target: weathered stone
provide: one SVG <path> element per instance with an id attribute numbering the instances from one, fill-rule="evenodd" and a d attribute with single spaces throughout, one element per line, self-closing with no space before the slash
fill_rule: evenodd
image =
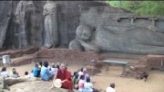
<path id="1" fill-rule="evenodd" d="M 16 50 L 9 50 L 0 52 L 1 57 L 3 55 L 10 55 L 10 58 L 14 58 L 22 56 L 24 54 L 32 54 L 39 50 L 39 48 L 35 47 L 31 47 L 29 48 Z"/>
<path id="2" fill-rule="evenodd" d="M 90 46 L 90 45 L 83 43 L 83 45 L 86 45 L 90 48 L 84 48 L 88 50 L 91 49 L 96 50 L 97 52 L 101 51 L 114 52 L 133 53 L 138 54 L 163 54 L 163 44 L 161 40 L 163 40 L 163 35 L 161 35 L 162 30 L 164 30 L 163 25 L 164 22 L 162 17 L 140 16 L 124 10 L 119 8 L 110 7 L 108 4 L 100 2 L 94 1 L 76 1 L 72 2 L 66 1 L 55 1 L 56 6 L 56 11 L 53 12 L 55 17 L 58 19 L 53 21 L 54 25 L 59 25 L 53 30 L 57 30 L 58 34 L 55 34 L 57 38 L 53 40 L 58 40 L 58 47 L 68 47 L 69 42 L 74 39 L 75 33 L 76 28 L 81 24 L 89 25 L 93 31 L 100 32 L 98 36 L 94 36 L 96 37 L 100 36 L 107 37 L 108 40 L 114 39 L 114 41 L 108 42 L 105 40 L 101 41 L 101 38 L 96 38 L 98 43 L 95 43 Z M 46 33 L 44 26 L 44 19 L 43 12 L 44 6 L 46 2 L 44 1 L 5 1 L 1 2 L 0 12 L 2 13 L 0 19 L 4 22 L 0 22 L 0 23 L 4 24 L 0 26 L 2 31 L 0 31 L 0 48 L 6 48 L 4 49 L 13 48 L 11 49 L 23 48 L 31 46 L 35 46 L 40 47 L 44 46 L 44 42 L 45 38 L 44 37 Z M 76 38 L 72 43 L 77 44 L 73 47 L 78 49 L 82 51 L 84 46 L 77 46 L 81 44 Z M 112 33 L 113 32 L 117 34 L 122 34 L 126 33 L 125 37 L 120 36 L 116 35 L 117 39 L 113 37 L 109 36 L 104 36 Z M 134 35 L 137 34 L 136 37 L 132 35 L 129 36 L 129 34 L 134 32 Z M 101 45 L 97 49 L 95 44 Z M 110 31 L 106 34 L 103 30 Z M 141 30 L 143 33 L 142 38 L 140 34 Z M 146 48 L 152 48 L 151 52 Z M 150 42 L 147 38 L 152 38 Z M 141 44 L 141 45 L 135 44 L 135 42 Z M 109 44 L 112 44 L 111 49 Z M 148 30 L 151 32 L 144 31 Z M 11 16 L 4 17 L 8 15 Z M 123 38 L 129 39 L 127 40 Z M 135 32 L 138 31 L 139 29 L 139 32 Z M 106 43 L 106 45 L 103 44 Z"/>
<path id="3" fill-rule="evenodd" d="M 99 60 L 99 55 L 97 53 L 91 52 L 83 52 L 77 51 L 66 49 L 43 49 L 35 53 L 34 57 L 34 61 L 36 61 L 36 62 L 40 60 L 44 61 L 45 60 L 49 61 L 50 62 L 62 62 L 68 64 L 68 63 L 70 64 L 74 64 L 76 63 L 85 65 L 86 64 L 90 64 L 90 60 L 94 58 L 94 59 Z"/>
<path id="4" fill-rule="evenodd" d="M 84 48 L 84 51 L 88 51 L 103 52 L 118 52 L 127 53 L 144 54 L 164 54 L 164 42 L 160 41 L 163 40 L 164 40 L 164 34 L 159 32 L 150 31 L 147 29 L 143 28 L 139 28 L 127 31 L 120 33 L 115 32 L 111 29 L 107 27 L 103 26 L 98 27 L 95 32 L 91 29 L 88 28 L 88 26 L 85 26 L 81 25 L 77 28 L 76 33 L 76 39 L 70 42 L 70 49 L 74 49 L 76 50 L 78 48 L 73 48 L 78 46 L 79 45 L 74 42 L 76 40 L 80 44 L 79 48 Z M 74 44 L 72 43 L 73 41 L 74 43 Z"/>
<path id="5" fill-rule="evenodd" d="M 10 20 L 12 13 L 12 1 L 1 1 L 0 4 L 0 16 L 1 14 L 0 19 L 0 46 L 1 48 L 3 44 L 5 39 L 5 36 L 7 32 L 8 26 L 10 22 Z"/>
<path id="6" fill-rule="evenodd" d="M 46 47 L 50 47 L 54 46 L 54 47 L 58 45 L 58 32 L 57 17 L 57 4 L 55 2 L 51 1 L 46 1 L 48 2 L 44 5 L 43 16 L 45 17 L 44 22 L 44 29 L 45 27 L 44 34 L 44 39 L 43 43 L 44 41 L 44 46 Z"/>
<path id="7" fill-rule="evenodd" d="M 28 55 L 24 56 L 12 59 L 10 65 L 13 66 L 18 66 L 22 65 L 29 64 L 32 62 L 33 62 L 33 56 L 31 55 Z"/>
<path id="8" fill-rule="evenodd" d="M 148 55 L 144 58 L 146 58 L 146 62 L 147 66 L 151 68 L 152 69 L 158 69 L 159 70 L 164 69 L 164 55 Z"/>

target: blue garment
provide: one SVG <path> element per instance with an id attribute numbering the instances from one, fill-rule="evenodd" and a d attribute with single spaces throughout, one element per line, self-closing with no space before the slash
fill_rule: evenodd
<path id="1" fill-rule="evenodd" d="M 34 77 L 38 77 L 39 75 L 39 68 L 35 67 L 33 69 L 33 73 Z"/>
<path id="2" fill-rule="evenodd" d="M 41 79 L 45 81 L 46 81 L 50 80 L 51 76 L 52 78 L 51 73 L 48 68 L 47 68 L 43 66 L 41 69 Z"/>

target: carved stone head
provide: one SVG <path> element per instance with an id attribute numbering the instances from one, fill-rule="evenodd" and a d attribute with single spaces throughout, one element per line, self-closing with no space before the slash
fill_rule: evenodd
<path id="1" fill-rule="evenodd" d="M 92 30 L 89 26 L 83 25 L 81 25 L 77 27 L 76 32 L 76 37 L 81 40 L 86 41 L 90 40 L 90 39 L 92 35 Z"/>

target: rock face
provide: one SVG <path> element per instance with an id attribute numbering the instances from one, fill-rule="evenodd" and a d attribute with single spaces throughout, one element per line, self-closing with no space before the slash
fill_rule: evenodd
<path id="1" fill-rule="evenodd" d="M 34 57 L 34 61 L 39 62 L 40 60 L 42 61 L 46 61 L 44 60 L 51 62 L 62 62 L 68 64 L 79 64 L 86 65 L 91 63 L 90 60 L 94 59 L 99 60 L 99 58 L 100 58 L 98 54 L 93 52 L 83 52 L 77 51 L 66 49 L 45 49 L 41 50 L 35 53 Z"/>
<path id="2" fill-rule="evenodd" d="M 52 44 L 46 46 L 48 47 L 68 47 L 70 41 L 74 39 L 76 35 L 75 34 L 76 28 L 81 24 L 85 25 L 90 26 L 93 31 L 97 31 L 101 33 L 100 36 L 107 38 L 107 39 L 102 41 L 102 38 L 96 38 L 96 44 L 102 45 L 104 46 L 99 46 L 100 50 L 94 47 L 95 51 L 109 51 L 107 52 L 113 51 L 126 53 L 147 54 L 163 54 L 163 43 L 160 41 L 164 38 L 158 35 L 163 34 L 164 27 L 163 26 L 164 21 L 163 18 L 159 17 L 142 16 L 136 15 L 122 9 L 116 8 L 111 7 L 105 3 L 93 1 L 75 1 L 71 2 L 67 1 L 54 1 L 55 9 L 51 7 L 50 12 L 44 14 L 44 8 L 46 1 L 0 1 L 0 21 L 0 48 L 13 49 L 23 48 L 27 48 L 31 46 L 41 47 L 46 45 L 43 43 L 50 42 Z M 137 41 L 142 39 L 141 35 L 138 36 L 141 32 L 136 33 L 136 37 L 130 35 L 129 31 L 144 31 L 146 28 L 146 32 L 143 34 L 151 34 L 151 36 L 147 36 L 143 41 L 141 41 Z M 117 35 L 117 37 L 111 37 L 107 35 L 112 33 L 117 34 L 127 34 L 128 36 L 127 38 L 123 39 Z M 49 27 L 53 31 L 49 37 L 47 37 L 48 32 Z M 106 41 L 110 39 L 114 39 L 110 44 Z M 151 46 L 155 46 L 152 51 L 148 51 Z M 129 41 L 130 46 L 124 45 Z M 141 42 L 141 46 L 142 45 L 146 43 L 146 48 L 145 45 L 140 47 L 140 42 Z M 151 41 L 147 41 L 148 38 L 152 38 Z M 79 43 L 75 40 L 75 44 L 79 45 Z M 105 45 L 98 42 L 108 43 Z M 128 41 L 125 39 L 136 39 Z M 54 17 L 49 17 L 52 13 Z M 52 19 L 53 22 L 48 22 Z M 118 38 L 117 41 L 115 41 L 115 38 Z M 44 15 L 49 14 L 48 17 Z M 147 32 L 148 30 L 154 32 Z M 54 43 L 51 42 L 53 38 Z M 114 45 L 110 47 L 109 44 Z M 88 48 L 93 48 L 92 46 Z M 134 48 L 133 46 L 138 46 Z M 107 30 L 103 29 L 106 28 Z M 109 31 L 110 29 L 110 32 L 106 32 Z M 113 43 L 116 42 L 117 44 Z M 85 45 L 87 44 L 82 44 Z M 138 45 L 139 42 L 139 46 Z"/>
<path id="3" fill-rule="evenodd" d="M 12 13 L 12 2 L 10 1 L 1 1 L 0 4 L 0 12 L 1 10 L 0 15 L 0 40 L 1 38 L 0 42 L 0 46 L 1 48 L 3 44 L 5 39 L 6 33 L 7 35 L 8 25 L 9 25 Z"/>
<path id="4" fill-rule="evenodd" d="M 0 3 L 0 16 L 1 14 L 0 19 L 1 20 L 0 25 L 1 30 L 0 37 L 0 48 L 4 47 L 5 48 L 10 48 L 14 49 L 21 48 L 26 48 L 30 46 L 33 46 L 42 47 L 45 39 L 46 39 L 45 35 L 44 18 L 43 12 L 43 8 L 47 1 L 2 1 Z M 58 28 L 55 30 L 59 30 L 57 35 L 58 39 L 58 46 L 63 47 L 67 47 L 69 43 L 74 37 L 76 27 L 79 25 L 80 9 L 80 5 L 84 5 L 95 6 L 104 5 L 106 4 L 96 2 L 84 1 L 76 1 L 72 2 L 64 1 L 55 1 L 57 7 L 56 16 L 58 20 L 56 21 L 57 23 Z M 54 39 L 56 38 L 54 37 L 50 37 Z M 57 34 L 52 34 L 55 35 Z"/>

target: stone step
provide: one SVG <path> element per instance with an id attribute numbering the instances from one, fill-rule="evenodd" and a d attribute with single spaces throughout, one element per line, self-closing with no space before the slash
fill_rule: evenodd
<path id="1" fill-rule="evenodd" d="M 33 54 L 29 54 L 31 55 L 25 55 L 21 57 L 11 59 L 11 64 L 9 65 L 14 66 L 18 66 L 26 64 L 30 64 L 33 60 Z"/>
<path id="2" fill-rule="evenodd" d="M 8 50 L 0 52 L 0 56 L 6 55 L 10 55 L 10 58 L 15 58 L 23 56 L 25 54 L 32 54 L 39 50 L 39 49 L 35 47 L 32 47 L 24 49 L 12 50 Z"/>

